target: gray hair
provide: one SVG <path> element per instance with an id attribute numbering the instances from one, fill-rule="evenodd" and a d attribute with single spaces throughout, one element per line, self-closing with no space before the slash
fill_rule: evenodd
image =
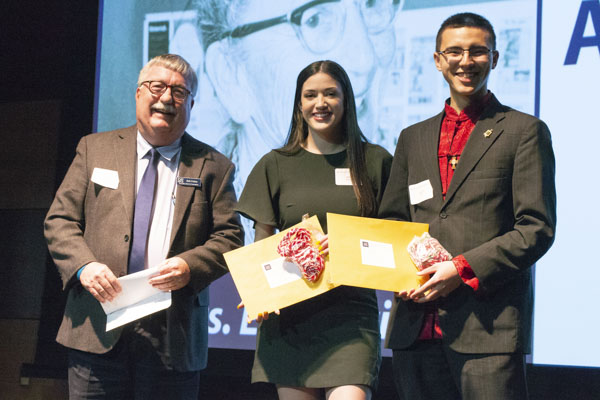
<path id="1" fill-rule="evenodd" d="M 137 84 L 140 86 L 150 68 L 157 66 L 165 68 L 179 73 L 183 76 L 190 89 L 192 96 L 195 96 L 198 86 L 198 79 L 196 73 L 188 62 L 181 56 L 173 54 L 164 54 L 152 58 L 140 71 Z"/>

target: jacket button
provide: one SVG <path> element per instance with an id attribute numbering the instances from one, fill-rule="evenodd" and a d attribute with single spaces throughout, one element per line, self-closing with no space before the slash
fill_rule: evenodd
<path id="1" fill-rule="evenodd" d="M 447 218 L 447 214 L 445 212 L 441 212 L 440 214 L 440 218 L 445 219 Z"/>
<path id="2" fill-rule="evenodd" d="M 124 241 L 127 242 L 129 241 L 129 235 L 125 235 L 124 237 Z"/>

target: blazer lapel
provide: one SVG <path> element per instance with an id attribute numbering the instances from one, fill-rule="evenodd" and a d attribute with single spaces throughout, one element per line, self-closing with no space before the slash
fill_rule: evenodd
<path id="1" fill-rule="evenodd" d="M 442 194 L 441 181 L 438 158 L 438 147 L 441 124 L 444 113 L 442 112 L 430 120 L 428 124 L 424 126 L 423 131 L 420 135 L 420 147 L 419 152 L 423 155 L 428 155 L 422 161 L 425 167 L 427 174 L 430 178 L 430 182 L 433 188 L 434 195 L 434 199 L 440 199 L 441 202 Z"/>
<path id="2" fill-rule="evenodd" d="M 134 202 L 135 204 L 136 180 L 135 175 L 136 171 L 137 147 L 136 142 L 137 128 L 134 126 L 125 129 L 120 133 L 115 143 L 114 149 L 116 157 L 117 169 L 119 176 L 119 184 L 122 195 L 124 208 L 129 223 L 132 227 L 133 222 Z"/>
<path id="3" fill-rule="evenodd" d="M 497 124 L 506 117 L 505 116 L 500 104 L 495 97 L 492 97 L 490 104 L 484 112 L 471 133 L 461 156 L 457 167 L 449 186 L 444 203 L 444 205 L 450 201 L 458 189 L 478 162 L 502 133 L 503 131 L 502 127 Z"/>
<path id="4" fill-rule="evenodd" d="M 193 140 L 186 132 L 182 139 L 182 147 L 178 170 L 178 177 L 188 177 L 199 178 L 206 158 L 201 156 L 205 151 L 204 147 L 200 142 Z M 169 248 L 171 248 L 183 221 L 184 216 L 196 188 L 192 186 L 185 186 L 177 184 L 175 206 Z M 206 190 L 203 186 L 199 190 Z M 204 181 L 200 183 L 204 186 Z"/>

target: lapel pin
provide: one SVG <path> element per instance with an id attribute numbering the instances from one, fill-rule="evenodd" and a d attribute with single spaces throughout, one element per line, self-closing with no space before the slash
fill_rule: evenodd
<path id="1" fill-rule="evenodd" d="M 483 134 L 484 137 L 487 138 L 491 136 L 493 132 L 493 129 L 490 129 L 486 130 Z"/>

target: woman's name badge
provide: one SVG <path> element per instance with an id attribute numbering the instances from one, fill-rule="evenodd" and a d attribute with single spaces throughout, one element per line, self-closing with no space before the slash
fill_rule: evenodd
<path id="1" fill-rule="evenodd" d="M 177 177 L 177 184 L 183 186 L 187 186 L 201 188 L 202 184 L 201 183 L 201 179 L 199 178 Z"/>
<path id="2" fill-rule="evenodd" d="M 335 184 L 339 186 L 352 186 L 352 181 L 350 172 L 349 168 L 336 168 L 335 171 Z"/>

